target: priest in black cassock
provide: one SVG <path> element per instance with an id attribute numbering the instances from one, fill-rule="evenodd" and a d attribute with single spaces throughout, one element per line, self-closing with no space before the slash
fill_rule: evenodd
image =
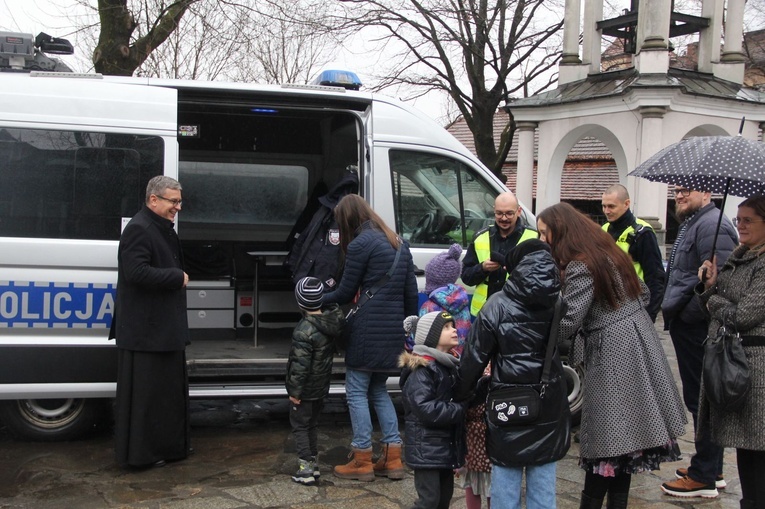
<path id="1" fill-rule="evenodd" d="M 190 454 L 188 387 L 185 352 L 189 339 L 185 294 L 189 276 L 184 272 L 180 243 L 174 228 L 175 216 L 182 207 L 181 184 L 171 177 L 159 176 L 151 179 L 147 185 L 145 205 L 129 222 L 121 235 L 118 254 L 118 278 L 114 319 L 110 333 L 118 348 L 118 371 L 116 405 L 116 458 L 119 466 L 143 468 L 164 466 L 166 462 L 185 459 Z"/>

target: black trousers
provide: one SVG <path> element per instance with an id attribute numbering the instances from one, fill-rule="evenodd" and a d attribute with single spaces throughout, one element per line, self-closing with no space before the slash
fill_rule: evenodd
<path id="1" fill-rule="evenodd" d="M 742 498 L 756 503 L 755 507 L 761 508 L 765 507 L 765 451 L 761 451 L 742 449 L 737 449 L 737 463 L 742 493 Z"/>
<path id="2" fill-rule="evenodd" d="M 687 323 L 675 317 L 670 323 L 669 331 L 675 349 L 680 377 L 682 382 L 684 403 L 692 415 L 694 423 L 694 429 L 697 429 L 697 422 L 704 351 L 703 343 L 707 335 L 707 322 Z M 696 432 L 695 441 L 696 454 L 691 458 L 688 474 L 693 480 L 707 484 L 714 484 L 716 476 L 722 474 L 723 457 L 724 449 L 713 443 L 708 432 L 701 435 Z"/>
<path id="3" fill-rule="evenodd" d="M 451 501 L 454 489 L 454 474 L 452 469 L 414 469 L 414 483 L 418 496 L 418 500 L 414 502 L 413 509 L 448 509 Z"/>
<path id="4" fill-rule="evenodd" d="M 318 400 L 302 400 L 299 406 L 291 402 L 289 416 L 293 434 L 295 440 L 298 457 L 303 460 L 309 461 L 315 459 L 318 453 L 318 422 L 323 406 L 323 399 Z"/>

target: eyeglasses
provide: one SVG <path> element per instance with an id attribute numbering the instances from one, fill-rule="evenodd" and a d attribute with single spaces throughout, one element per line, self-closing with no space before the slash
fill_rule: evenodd
<path id="1" fill-rule="evenodd" d="M 512 219 L 517 213 L 517 211 L 501 212 L 503 211 L 494 211 L 494 214 L 496 218 L 501 218 L 505 217 L 509 219 Z"/>
<path id="2" fill-rule="evenodd" d="M 675 195 L 680 197 L 687 198 L 693 191 L 693 190 L 685 188 L 677 188 L 673 190 Z"/>
<path id="3" fill-rule="evenodd" d="M 160 195 L 153 195 L 158 198 L 168 202 L 172 203 L 174 207 L 181 207 L 182 205 L 182 200 L 174 199 L 170 199 Z"/>
<path id="4" fill-rule="evenodd" d="M 756 223 L 765 222 L 765 220 L 754 220 L 750 218 L 746 217 L 742 218 L 736 217 L 732 219 L 732 221 L 733 225 L 737 227 L 741 225 L 744 226 L 748 226 L 753 223 Z"/>

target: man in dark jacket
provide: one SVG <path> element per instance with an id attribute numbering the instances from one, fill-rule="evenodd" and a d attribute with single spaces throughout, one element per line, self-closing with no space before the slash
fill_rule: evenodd
<path id="1" fill-rule="evenodd" d="M 649 223 L 635 217 L 630 208 L 630 199 L 627 189 L 618 183 L 605 190 L 602 196 L 602 209 L 608 222 L 601 227 L 616 241 L 617 245 L 631 257 L 639 278 L 645 283 L 650 292 L 650 300 L 646 309 L 654 323 L 659 312 L 664 294 L 665 273 L 661 253 L 655 233 Z"/>
<path id="2" fill-rule="evenodd" d="M 712 248 L 720 211 L 711 200 L 711 194 L 707 192 L 675 187 L 676 214 L 682 222 L 670 255 L 667 276 L 667 282 L 662 307 L 663 318 L 668 329 L 677 355 L 678 366 L 683 388 L 683 398 L 688 410 L 692 415 L 696 429 L 704 348 L 703 344 L 707 334 L 709 318 L 693 288 L 699 283 L 698 270 L 704 261 L 716 256 L 716 262 L 719 270 L 737 244 L 737 234 L 728 217 L 723 217 L 714 254 Z M 662 484 L 662 490 L 671 495 L 683 497 L 715 497 L 726 484 L 722 476 L 723 458 L 723 448 L 713 443 L 707 434 L 697 434 L 695 438 L 696 453 L 691 459 L 689 468 L 678 469 L 676 473 L 678 479 Z"/>
<path id="3" fill-rule="evenodd" d="M 168 461 L 185 459 L 190 451 L 189 438 L 188 389 L 185 348 L 189 341 L 185 289 L 189 278 L 183 269 L 182 251 L 174 227 L 174 219 L 182 204 L 181 185 L 171 177 L 159 176 L 151 179 L 147 185 L 145 206 L 128 223 L 121 236 L 118 253 L 118 277 L 115 311 L 110 337 L 115 338 L 118 351 L 118 370 L 116 404 L 116 457 L 119 465 L 137 467 L 163 466 Z"/>
<path id="4" fill-rule="evenodd" d="M 555 305 L 561 290 L 560 275 L 547 244 L 536 238 L 518 245 L 508 254 L 505 263 L 510 275 L 502 290 L 490 297 L 479 313 L 468 336 L 458 371 L 458 382 L 454 395 L 456 401 L 469 400 L 488 362 L 492 364 L 489 394 L 511 385 L 540 384 Z M 525 468 L 527 507 L 555 507 L 555 461 L 565 456 L 570 444 L 570 417 L 567 398 L 567 389 L 560 358 L 555 351 L 550 373 L 550 379 L 538 418 L 532 423 L 501 427 L 488 420 L 486 448 L 493 466 L 491 494 L 492 506 L 501 501 L 520 500 L 521 479 Z"/>

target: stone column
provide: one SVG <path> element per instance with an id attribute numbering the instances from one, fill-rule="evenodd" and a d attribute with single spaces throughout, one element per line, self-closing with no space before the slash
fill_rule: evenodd
<path id="1" fill-rule="evenodd" d="M 643 178 L 637 178 L 626 187 L 636 190 L 631 198 L 632 208 L 635 215 L 652 223 L 666 221 L 667 207 L 667 185 L 651 182 Z M 663 148 L 663 118 L 667 111 L 665 106 L 642 106 L 638 111 L 642 117 L 641 124 L 641 136 L 639 161 L 643 162 Z"/>
<path id="2" fill-rule="evenodd" d="M 713 73 L 715 77 L 739 84 L 743 84 L 745 73 L 745 68 L 746 56 L 743 52 L 743 28 L 744 0 L 728 0 L 727 5 L 727 10 L 725 18 L 725 32 L 723 52 L 719 62 L 713 65 Z"/>
<path id="3" fill-rule="evenodd" d="M 516 187 L 515 192 L 518 198 L 526 207 L 530 209 L 533 203 L 533 183 L 534 161 L 534 151 L 535 131 L 538 124 L 535 122 L 517 122 L 516 129 L 518 132 L 518 153 Z"/>
<path id="4" fill-rule="evenodd" d="M 670 0 L 642 0 L 639 6 L 637 32 L 637 52 L 635 60 L 636 69 L 641 73 L 667 73 L 669 65 L 669 29 L 671 6 Z"/>
<path id="5" fill-rule="evenodd" d="M 579 49 L 580 18 L 581 8 L 581 0 L 566 0 L 565 4 L 563 36 L 563 48 L 561 64 L 580 64 Z"/>
<path id="6" fill-rule="evenodd" d="M 723 0 L 703 0 L 701 16 L 706 17 L 710 19 L 710 26 L 701 29 L 699 36 L 698 55 L 698 69 L 700 72 L 713 73 L 713 64 L 718 62 L 720 58 L 720 45 L 722 40 L 721 31 L 723 20 Z"/>
<path id="7" fill-rule="evenodd" d="M 588 73 L 593 74 L 601 72 L 601 40 L 602 36 L 601 31 L 597 29 L 597 22 L 602 21 L 603 17 L 603 0 L 587 0 L 585 3 L 583 21 L 583 35 L 582 54 L 584 63 L 589 64 Z"/>
<path id="8" fill-rule="evenodd" d="M 746 62 L 746 57 L 743 51 L 743 29 L 744 7 L 744 0 L 728 0 L 727 5 L 727 11 L 725 19 L 725 36 L 723 52 L 721 57 L 721 61 L 726 62 Z"/>

